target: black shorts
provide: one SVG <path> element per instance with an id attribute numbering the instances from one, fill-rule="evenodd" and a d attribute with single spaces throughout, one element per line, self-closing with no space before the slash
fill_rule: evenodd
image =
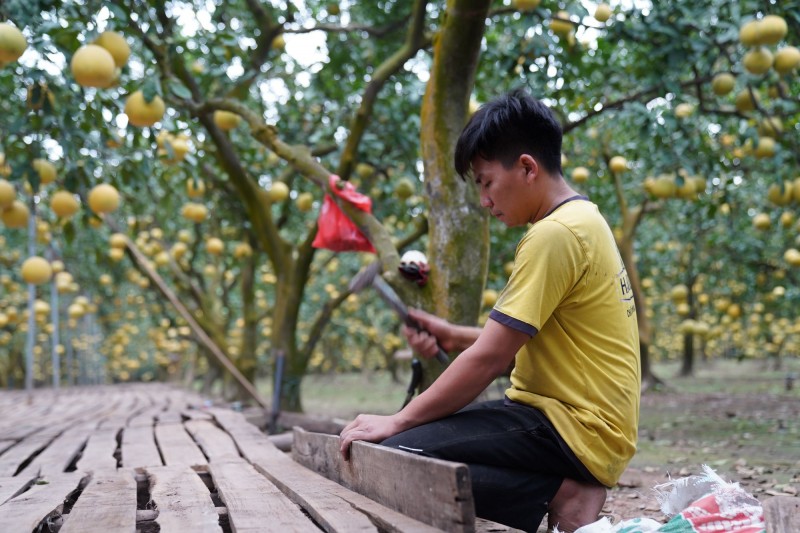
<path id="1" fill-rule="evenodd" d="M 480 517 L 527 531 L 536 531 L 547 511 L 548 506 L 565 478 L 586 482 L 600 484 L 577 458 L 544 415 L 537 409 L 505 399 L 474 404 L 448 417 L 416 427 L 385 440 L 381 444 L 426 456 L 464 463 L 469 467 L 476 513 Z"/>

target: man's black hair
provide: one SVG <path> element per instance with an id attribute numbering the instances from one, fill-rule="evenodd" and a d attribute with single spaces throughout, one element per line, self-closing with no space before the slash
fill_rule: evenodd
<path id="1" fill-rule="evenodd" d="M 456 171 L 464 179 L 470 171 L 474 157 L 479 156 L 487 160 L 497 160 L 506 168 L 511 168 L 520 155 L 527 153 L 531 155 L 550 173 L 561 174 L 561 150 L 563 133 L 559 123 L 550 109 L 540 101 L 532 97 L 523 89 L 515 89 L 483 105 L 473 115 L 464 128 L 456 144 L 454 161 Z"/>

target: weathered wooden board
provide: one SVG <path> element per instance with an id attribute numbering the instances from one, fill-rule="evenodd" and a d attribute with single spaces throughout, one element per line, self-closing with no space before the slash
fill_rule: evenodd
<path id="1" fill-rule="evenodd" d="M 208 489 L 196 472 L 186 466 L 163 466 L 146 469 L 149 476 L 151 497 L 159 511 L 157 522 L 162 533 L 181 533 L 189 531 L 195 533 L 222 532 L 218 515 Z"/>
<path id="2" fill-rule="evenodd" d="M 121 452 L 121 466 L 128 468 L 134 468 L 154 466 L 159 466 L 163 464 L 162 460 L 156 445 L 152 426 L 136 426 L 123 429 Z"/>
<path id="3" fill-rule="evenodd" d="M 83 424 L 66 430 L 49 444 L 36 458 L 19 473 L 37 474 L 46 477 L 64 472 L 73 460 L 78 456 L 88 439 L 88 435 L 93 429 L 96 424 Z"/>
<path id="4" fill-rule="evenodd" d="M 318 530 L 317 526 L 306 516 L 296 504 L 292 502 L 273 484 L 260 474 L 246 461 L 240 459 L 210 464 L 209 469 L 221 500 L 226 504 L 231 528 L 234 533 L 255 532 L 273 532 L 277 533 L 290 532 L 305 533 Z"/>
<path id="5" fill-rule="evenodd" d="M 65 515 L 65 521 L 59 533 L 85 533 L 134 532 L 136 528 L 137 489 L 134 471 L 125 469 L 123 470 L 104 470 L 95 472 L 68 515 Z"/>
<path id="6" fill-rule="evenodd" d="M 792 496 L 775 496 L 764 501 L 762 505 L 763 509 L 766 527 L 766 533 L 797 533 L 800 529 L 800 498 Z"/>
<path id="7" fill-rule="evenodd" d="M 182 410 L 181 413 L 183 416 L 191 420 L 212 420 L 213 418 L 210 413 L 204 410 L 192 408 L 187 408 L 189 409 Z"/>
<path id="8" fill-rule="evenodd" d="M 155 427 L 155 434 L 157 443 L 166 465 L 178 466 L 179 465 L 194 466 L 207 465 L 208 461 L 197 445 L 186 431 L 182 424 L 160 424 Z"/>
<path id="9" fill-rule="evenodd" d="M 53 512 L 60 512 L 68 495 L 77 489 L 84 475 L 72 472 L 51 477 L 44 481 L 33 485 L 29 490 L 9 500 L 0 506 L 0 531 L 15 532 L 32 531 L 36 529 L 40 522 Z"/>
<path id="10" fill-rule="evenodd" d="M 117 460 L 114 454 L 118 446 L 117 437 L 120 431 L 115 428 L 111 429 L 100 428 L 93 431 L 89 436 L 88 441 L 77 464 L 78 470 L 85 471 L 114 470 L 117 465 Z"/>
<path id="11" fill-rule="evenodd" d="M 49 430 L 31 436 L 23 440 L 16 445 L 10 448 L 2 455 L 0 455 L 0 477 L 9 477 L 14 476 L 21 465 L 34 454 L 46 447 L 50 442 L 58 436 L 59 430 Z"/>
<path id="12" fill-rule="evenodd" d="M 365 442 L 357 441 L 352 444 L 349 461 L 344 461 L 340 454 L 338 436 L 307 432 L 296 427 L 292 455 L 296 461 L 332 480 L 406 515 L 446 531 L 463 531 L 474 527 L 475 515 L 468 467 L 463 464 L 425 457 Z"/>
<path id="13" fill-rule="evenodd" d="M 244 457 L 293 501 L 299 505 L 319 524 L 328 532 L 373 532 L 377 531 L 398 532 L 433 532 L 437 529 L 401 514 L 319 475 L 296 463 L 289 457 L 275 448 L 266 436 L 245 420 L 242 414 L 227 410 L 211 409 L 215 419 L 233 438 Z"/>
<path id="14" fill-rule="evenodd" d="M 14 477 L 6 477 L 0 478 L 0 505 L 26 489 L 36 481 L 37 477 L 35 476 L 18 476 Z"/>
<path id="15" fill-rule="evenodd" d="M 239 452 L 232 438 L 212 422 L 208 420 L 192 420 L 185 423 L 185 428 L 189 432 L 211 462 L 240 458 Z"/>

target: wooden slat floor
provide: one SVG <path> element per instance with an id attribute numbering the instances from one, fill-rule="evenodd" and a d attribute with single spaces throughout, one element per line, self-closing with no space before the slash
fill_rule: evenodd
<path id="1" fill-rule="evenodd" d="M 0 392 L 0 532 L 60 531 L 65 532 L 231 532 L 266 531 L 421 532 L 438 530 L 358 494 L 294 462 L 289 454 L 279 451 L 265 435 L 238 413 L 228 409 L 206 408 L 203 397 L 161 383 L 49 390 Z"/>

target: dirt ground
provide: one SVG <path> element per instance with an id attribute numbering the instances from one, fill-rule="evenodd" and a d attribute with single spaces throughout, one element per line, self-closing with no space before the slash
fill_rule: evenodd
<path id="1" fill-rule="evenodd" d="M 766 392 L 714 393 L 657 392 L 645 394 L 642 399 L 639 451 L 620 481 L 619 486 L 610 491 L 604 511 L 615 520 L 648 517 L 662 522 L 666 521 L 653 488 L 674 479 L 702 473 L 701 465 L 707 464 L 726 480 L 739 483 L 744 489 L 762 502 L 771 496 L 782 495 L 798 496 L 800 489 L 800 397 L 794 394 L 774 394 Z"/>

